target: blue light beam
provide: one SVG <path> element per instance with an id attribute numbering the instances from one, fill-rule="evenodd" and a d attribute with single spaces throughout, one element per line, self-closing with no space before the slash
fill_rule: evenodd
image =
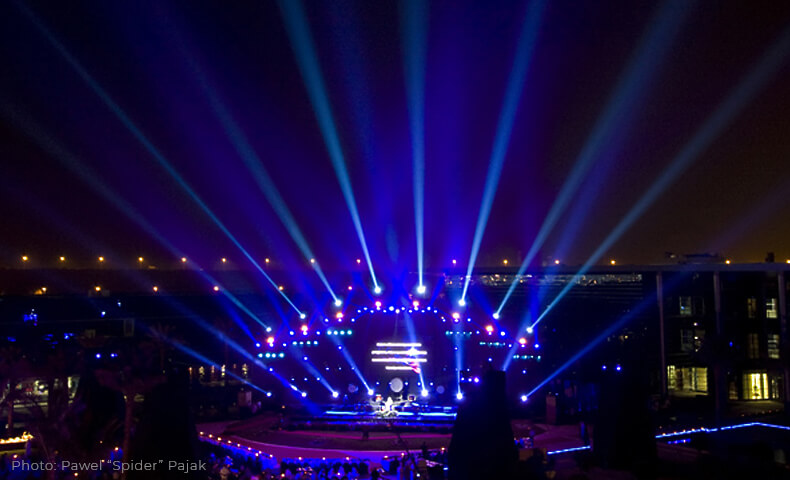
<path id="1" fill-rule="evenodd" d="M 401 14 L 404 31 L 402 35 L 405 65 L 406 87 L 412 142 L 413 186 L 414 208 L 418 271 L 418 293 L 423 293 L 425 289 L 423 276 L 424 268 L 424 257 L 425 153 L 424 130 L 426 40 L 428 24 L 428 4 L 420 0 L 408 0 L 403 3 Z"/>
<path id="2" fill-rule="evenodd" d="M 243 131 L 210 85 L 206 76 L 193 57 L 186 53 L 186 49 L 182 48 L 183 55 L 193 72 L 201 88 L 208 99 L 212 109 L 222 125 L 225 132 L 245 165 L 252 174 L 254 180 L 265 197 L 306 259 L 313 260 L 314 254 L 286 203 L 268 172 Z M 336 303 L 339 299 L 332 289 L 319 264 L 311 260 L 311 265 Z"/>
<path id="3" fill-rule="evenodd" d="M 524 273 L 537 254 L 572 199 L 588 171 L 606 148 L 611 148 L 612 143 L 620 141 L 624 123 L 628 121 L 641 102 L 647 85 L 669 50 L 687 14 L 691 10 L 690 3 L 666 1 L 658 12 L 648 32 L 631 58 L 625 71 L 614 90 L 603 113 L 599 118 L 553 204 L 543 222 L 529 250 L 498 308 L 495 312 L 499 315 L 518 285 L 518 280 Z"/>
<path id="4" fill-rule="evenodd" d="M 11 123 L 18 127 L 21 132 L 37 143 L 42 150 L 55 159 L 86 184 L 149 234 L 176 258 L 181 258 L 184 254 L 160 233 L 134 206 L 114 192 L 106 183 L 102 181 L 100 175 L 43 129 L 31 118 L 4 101 L 0 101 L 0 114 L 7 118 L 11 119 Z M 230 301 L 264 328 L 268 326 L 236 297 L 223 288 L 222 292 Z M 211 285 L 219 285 L 218 280 L 196 265 L 196 272 Z"/>
<path id="5" fill-rule="evenodd" d="M 294 309 L 301 314 L 301 312 L 284 292 L 280 291 L 277 284 L 263 269 L 258 263 L 221 221 L 156 147 L 148 139 L 132 120 L 80 63 L 34 14 L 30 9 L 23 5 L 17 4 L 20 9 L 37 28 L 81 78 L 153 157 L 157 162 L 176 182 L 252 264 Z"/>
<path id="6" fill-rule="evenodd" d="M 279 5 L 290 41 L 312 105 L 345 201 L 349 210 L 375 289 L 379 293 L 381 288 L 375 274 L 355 199 L 333 115 L 310 32 L 306 20 L 301 0 L 277 0 Z"/>
<path id="7" fill-rule="evenodd" d="M 737 116 L 740 112 L 759 92 L 764 85 L 771 80 L 790 52 L 790 27 L 783 32 L 778 40 L 749 72 L 747 75 L 709 117 L 702 127 L 677 155 L 672 162 L 616 226 L 579 270 L 541 314 L 532 326 L 533 328 L 549 313 L 574 285 L 577 280 L 588 271 L 631 226 L 659 197 L 668 186 L 693 163 Z"/>
<path id="8" fill-rule="evenodd" d="M 517 111 L 531 58 L 535 47 L 540 21 L 546 0 L 536 0 L 529 5 L 519 38 L 513 65 L 509 78 L 497 128 L 487 173 L 481 205 L 474 234 L 473 241 L 461 298 L 461 302 L 465 301 L 473 269 L 478 255 L 503 166 Z"/>

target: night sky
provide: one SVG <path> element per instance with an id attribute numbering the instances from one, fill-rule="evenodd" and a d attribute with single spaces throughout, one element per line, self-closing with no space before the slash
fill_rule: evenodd
<path id="1" fill-rule="evenodd" d="M 326 268 L 345 268 L 364 258 L 277 2 L 144 1 L 130 2 L 2 2 L 0 18 L 0 266 L 17 266 L 23 253 L 43 267 L 65 254 L 74 265 L 91 263 L 100 254 L 119 264 L 133 264 L 139 254 L 159 265 L 178 262 L 163 240 L 202 264 L 211 266 L 225 256 L 240 267 L 246 263 L 241 253 L 61 53 L 67 51 L 255 259 L 271 257 L 281 266 L 305 265 L 306 261 L 238 154 L 210 99 L 220 102 L 271 177 L 315 255 Z M 789 2 L 681 2 L 677 32 L 662 41 L 663 54 L 640 59 L 650 73 L 638 82 L 639 93 L 614 121 L 590 168 L 534 263 L 560 257 L 567 264 L 582 264 L 762 58 L 790 28 Z M 663 5 L 654 2 L 549 1 L 541 20 L 478 263 L 491 265 L 523 258 L 645 36 Z M 667 263 L 666 253 L 718 252 L 736 262 L 760 262 L 770 250 L 783 262 L 790 254 L 790 50 L 783 47 L 776 67 L 707 145 L 605 254 L 621 263 Z M 381 271 L 415 271 L 416 259 L 409 104 L 406 86 L 403 5 L 389 2 L 309 2 L 304 7 L 374 267 Z M 425 268 L 442 268 L 455 258 L 465 266 L 469 256 L 494 138 L 518 39 L 529 4 L 521 1 L 431 2 L 425 46 Z M 34 22 L 38 21 L 65 50 L 60 51 Z"/>

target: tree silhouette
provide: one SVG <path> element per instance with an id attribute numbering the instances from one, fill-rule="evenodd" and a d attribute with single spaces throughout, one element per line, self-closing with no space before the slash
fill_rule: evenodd
<path id="1" fill-rule="evenodd" d="M 95 375 L 100 384 L 122 394 L 124 401 L 124 433 L 122 447 L 123 459 L 124 463 L 129 460 L 132 431 L 135 424 L 134 420 L 136 400 L 137 396 L 143 396 L 159 385 L 166 381 L 166 377 L 161 371 L 157 372 L 151 364 L 152 354 L 150 344 L 143 343 L 133 347 L 127 348 L 123 353 L 119 355 L 120 359 L 117 365 L 111 365 L 96 370 Z M 126 478 L 125 471 L 122 478 Z"/>

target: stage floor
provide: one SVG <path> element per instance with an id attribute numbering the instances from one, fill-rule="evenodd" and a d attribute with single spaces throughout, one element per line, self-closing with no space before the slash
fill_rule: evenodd
<path id="1" fill-rule="evenodd" d="M 424 444 L 431 450 L 448 448 L 451 438 L 451 433 L 419 432 L 414 431 L 397 433 L 386 431 L 369 431 L 368 439 L 363 440 L 361 430 L 308 430 L 304 429 L 286 430 L 279 429 L 282 418 L 276 415 L 263 415 L 240 421 L 199 425 L 199 431 L 217 436 L 257 449 L 280 458 L 342 458 L 349 457 L 380 462 L 382 457 L 398 455 L 407 450 L 419 452 Z M 517 438 L 526 429 L 532 429 L 535 435 L 535 446 L 555 450 L 582 446 L 577 425 L 563 426 L 536 425 L 524 420 L 513 420 L 512 426 Z"/>

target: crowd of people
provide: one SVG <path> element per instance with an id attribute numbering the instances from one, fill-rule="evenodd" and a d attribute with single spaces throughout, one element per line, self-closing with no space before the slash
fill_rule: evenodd
<path id="1" fill-rule="evenodd" d="M 205 465 L 207 478 L 214 480 L 327 480 L 386 479 L 413 480 L 419 473 L 421 478 L 435 478 L 435 474 L 429 476 L 429 468 L 434 472 L 441 471 L 446 460 L 446 451 L 429 452 L 426 448 L 419 454 L 406 454 L 382 459 L 381 466 L 366 459 L 355 459 L 348 457 L 342 459 L 326 458 L 289 458 L 279 459 L 265 455 L 255 455 L 240 449 L 209 443 L 201 443 L 204 450 L 201 460 Z M 34 464 L 47 463 L 41 456 L 28 448 L 26 452 L 0 453 L 0 480 L 34 480 L 48 478 L 46 469 L 29 467 Z M 111 480 L 120 478 L 120 472 L 112 467 L 112 462 L 105 460 L 100 469 L 88 469 L 79 471 L 79 478 L 91 480 Z M 74 471 L 67 469 L 54 469 L 55 480 L 75 478 Z M 110 459 L 120 460 L 122 452 L 116 450 L 111 453 Z M 61 458 L 52 462 L 61 465 Z M 29 466 L 22 468 L 23 463 Z"/>

